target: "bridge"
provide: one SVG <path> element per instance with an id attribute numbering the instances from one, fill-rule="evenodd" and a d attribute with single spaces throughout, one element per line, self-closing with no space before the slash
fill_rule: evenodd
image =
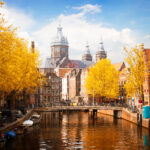
<path id="1" fill-rule="evenodd" d="M 61 115 L 62 117 L 62 113 L 65 111 L 89 111 L 87 112 L 91 113 L 92 118 L 93 117 L 97 116 L 97 112 L 99 112 L 110 115 L 114 116 L 116 118 L 121 118 L 122 114 L 123 107 L 119 107 L 105 106 L 54 106 L 52 107 L 45 107 L 35 108 L 34 111 L 39 112 L 58 112 L 60 117 Z"/>
<path id="2" fill-rule="evenodd" d="M 58 112 L 59 117 L 62 118 L 63 112 L 66 111 L 88 111 L 92 118 L 93 116 L 93 118 L 97 117 L 97 113 L 100 113 L 110 115 L 114 117 L 115 118 L 121 118 L 137 124 L 139 126 L 143 126 L 147 128 L 150 128 L 150 120 L 146 120 L 142 119 L 142 115 L 138 113 L 133 113 L 129 112 L 126 108 L 122 107 L 112 106 L 55 106 L 51 107 L 46 107 L 34 108 L 34 111 L 39 112 Z"/>
<path id="3" fill-rule="evenodd" d="M 119 110 L 117 111 L 121 110 L 120 111 L 124 108 L 120 107 L 105 106 L 54 106 L 50 107 L 43 107 L 35 108 L 34 111 L 41 112 L 46 112 L 61 111 L 69 110 L 80 111 L 86 111 L 101 110 Z"/>

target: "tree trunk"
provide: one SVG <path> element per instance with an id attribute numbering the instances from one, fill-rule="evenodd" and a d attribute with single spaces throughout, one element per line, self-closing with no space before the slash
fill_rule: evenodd
<path id="1" fill-rule="evenodd" d="M 16 91 L 13 90 L 9 95 L 7 95 L 6 99 L 7 103 L 7 107 L 10 109 L 17 107 L 16 106 Z"/>
<path id="2" fill-rule="evenodd" d="M 143 105 L 145 104 L 144 101 L 144 96 L 143 85 L 141 87 L 141 97 Z"/>

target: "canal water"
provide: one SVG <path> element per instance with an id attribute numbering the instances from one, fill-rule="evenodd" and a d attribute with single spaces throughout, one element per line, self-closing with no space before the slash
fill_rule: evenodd
<path id="1" fill-rule="evenodd" d="M 6 141 L 8 142 L 0 148 L 3 150 L 47 150 L 51 149 L 56 150 L 81 150 L 79 149 L 92 150 L 94 149 L 99 150 L 150 150 L 150 134 L 148 130 L 144 128 L 139 128 L 134 124 L 124 120 L 120 119 L 115 119 L 111 116 L 100 114 L 98 114 L 96 118 L 93 119 L 90 114 L 91 113 L 86 112 L 66 111 L 61 114 L 54 112 L 41 113 L 42 117 L 41 124 L 36 126 L 27 133 L 26 134 L 17 136 L 16 138 L 10 141 Z"/>

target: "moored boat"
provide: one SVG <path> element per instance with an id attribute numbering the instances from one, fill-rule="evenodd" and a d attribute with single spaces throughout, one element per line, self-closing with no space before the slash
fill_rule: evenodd
<path id="1" fill-rule="evenodd" d="M 39 124 L 41 119 L 41 116 L 37 114 L 35 114 L 31 116 L 30 120 L 32 120 L 34 125 L 37 124 Z"/>
<path id="2" fill-rule="evenodd" d="M 33 126 L 33 121 L 31 120 L 27 120 L 23 122 L 23 126 L 27 126 L 28 127 Z"/>
<path id="3" fill-rule="evenodd" d="M 18 126 L 13 130 L 15 131 L 17 135 L 20 135 L 25 133 L 25 126 L 21 125 L 19 126 Z"/>
<path id="4" fill-rule="evenodd" d="M 16 137 L 16 133 L 13 131 L 9 131 L 4 133 L 4 138 L 9 139 L 15 138 Z"/>
<path id="5" fill-rule="evenodd" d="M 7 141 L 6 140 L 3 133 L 1 134 L 0 135 L 0 143 L 3 142 Z"/>

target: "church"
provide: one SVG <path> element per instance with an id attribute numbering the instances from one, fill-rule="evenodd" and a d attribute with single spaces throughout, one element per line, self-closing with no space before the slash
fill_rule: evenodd
<path id="1" fill-rule="evenodd" d="M 51 46 L 51 57 L 47 58 L 46 59 L 43 66 L 40 67 L 43 68 L 49 68 L 53 69 L 60 68 L 78 68 L 82 69 L 90 66 L 95 63 L 94 62 L 91 54 L 90 51 L 88 43 L 86 45 L 84 52 L 82 56 L 82 60 L 73 60 L 69 59 L 69 44 L 67 39 L 63 34 L 62 29 L 63 28 L 59 25 L 57 29 L 57 33 L 53 40 L 52 39 Z M 101 40 L 98 51 L 96 53 L 96 61 L 101 60 L 99 59 L 105 58 L 107 57 L 106 52 L 104 49 L 103 43 Z"/>
<path id="2" fill-rule="evenodd" d="M 35 104 L 38 106 L 42 105 L 43 106 L 47 106 L 58 105 L 63 101 L 70 100 L 74 101 L 78 103 L 80 101 L 81 97 L 81 78 L 82 70 L 87 68 L 91 66 L 96 63 L 93 60 L 88 43 L 86 44 L 84 52 L 82 55 L 82 60 L 73 60 L 69 58 L 69 44 L 67 39 L 63 34 L 62 29 L 63 28 L 59 25 L 57 29 L 57 32 L 55 36 L 51 42 L 51 56 L 47 58 L 46 59 L 44 63 L 40 68 L 39 71 L 45 74 L 47 78 L 47 84 L 42 87 L 43 88 L 39 87 L 35 94 Z M 96 53 L 96 62 L 101 59 L 107 57 L 106 51 L 104 49 L 103 42 L 101 41 L 98 49 Z"/>

